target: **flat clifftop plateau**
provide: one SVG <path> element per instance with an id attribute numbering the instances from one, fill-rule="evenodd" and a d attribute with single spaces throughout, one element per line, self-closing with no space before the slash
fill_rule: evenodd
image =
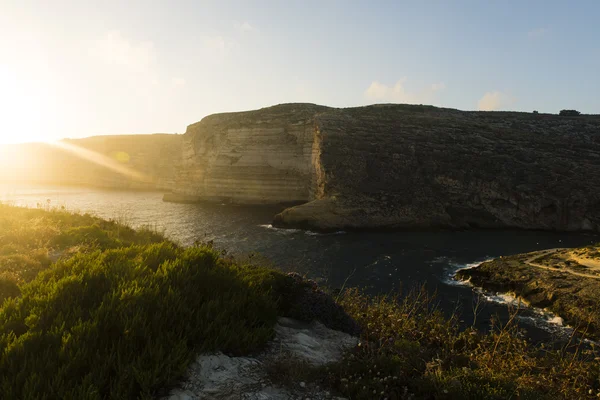
<path id="1" fill-rule="evenodd" d="M 30 143 L 6 146 L 0 149 L 0 153 L 8 155 L 0 158 L 0 180 L 5 181 L 89 186 L 122 189 L 147 189 L 170 190 L 173 186 L 177 168 L 181 161 L 181 135 L 169 134 L 150 134 L 146 135 L 129 135 L 97 136 L 80 139 L 66 139 L 53 144 L 43 143 Z"/>
<path id="2" fill-rule="evenodd" d="M 323 231 L 345 229 L 459 228 L 514 228 L 560 230 L 598 230 L 600 225 L 600 116 L 565 117 L 556 115 L 507 112 L 469 112 L 425 106 L 388 104 L 354 108 L 338 109 L 306 104 L 285 104 L 255 111 L 212 115 L 189 127 L 183 139 L 184 154 L 175 192 L 185 196 L 243 203 L 274 203 L 303 200 L 306 204 L 288 209 L 276 216 L 274 224 L 281 227 L 299 227 Z"/>
<path id="3" fill-rule="evenodd" d="M 569 325 L 595 339 L 600 338 L 600 311 L 597 306 L 600 299 L 600 244 L 574 249 L 552 249 L 504 257 L 483 263 L 475 268 L 460 270 L 457 274 L 457 279 L 468 280 L 474 285 L 489 290 L 514 293 L 518 297 L 533 306 L 544 309 L 548 309 L 564 319 Z"/>

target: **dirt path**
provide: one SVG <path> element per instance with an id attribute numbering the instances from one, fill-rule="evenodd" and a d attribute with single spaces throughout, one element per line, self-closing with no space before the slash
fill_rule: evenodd
<path id="1" fill-rule="evenodd" d="M 552 248 L 554 249 L 543 250 L 545 251 L 536 252 L 536 255 L 524 261 L 527 264 L 534 267 L 556 272 L 563 272 L 582 277 L 594 279 L 600 279 L 600 276 L 576 272 L 568 269 L 559 269 L 550 267 L 535 263 L 532 261 L 548 254 L 562 250 L 566 250 L 563 248 Z M 587 265 L 583 263 L 579 263 L 583 265 Z"/>
<path id="2" fill-rule="evenodd" d="M 600 260 L 590 258 L 586 257 L 582 257 L 572 254 L 571 255 L 571 259 L 591 269 L 600 270 Z"/>

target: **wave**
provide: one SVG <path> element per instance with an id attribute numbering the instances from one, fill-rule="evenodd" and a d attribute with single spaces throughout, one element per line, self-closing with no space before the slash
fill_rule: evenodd
<path id="1" fill-rule="evenodd" d="M 487 292 L 480 288 L 474 288 L 475 292 L 479 293 L 485 301 L 503 305 L 514 308 L 519 306 L 520 310 L 516 318 L 520 322 L 537 328 L 547 332 L 561 339 L 565 339 L 573 334 L 573 328 L 565 324 L 564 320 L 559 316 L 548 310 L 538 308 L 532 306 L 521 300 L 512 293 L 497 293 Z"/>
<path id="2" fill-rule="evenodd" d="M 439 257 L 433 260 L 434 263 L 444 263 L 448 266 L 445 269 L 444 279 L 443 277 L 442 281 L 446 284 L 452 286 L 464 286 L 473 287 L 470 281 L 470 279 L 466 280 L 460 280 L 456 279 L 456 275 L 458 271 L 472 269 L 477 267 L 483 263 L 491 260 L 494 258 L 488 257 L 479 261 L 471 262 L 473 263 L 462 264 L 451 262 L 449 258 L 443 257 Z"/>
<path id="3" fill-rule="evenodd" d="M 340 235 L 348 233 L 345 231 L 340 231 L 325 233 L 310 231 L 305 231 L 305 234 L 309 236 L 323 236 Z"/>
<path id="4" fill-rule="evenodd" d="M 302 231 L 299 229 L 295 229 L 279 228 L 275 227 L 271 224 L 262 224 L 264 225 L 259 225 L 259 227 L 267 229 L 274 231 L 278 233 L 285 234 L 287 235 L 297 233 Z"/>
<path id="5" fill-rule="evenodd" d="M 537 308 L 530 305 L 516 297 L 514 293 L 498 293 L 486 291 L 482 288 L 474 286 L 469 280 L 463 281 L 456 279 L 456 273 L 461 270 L 472 269 L 491 259 L 490 257 L 483 260 L 465 264 L 454 263 L 449 260 L 433 260 L 439 262 L 447 261 L 446 275 L 443 282 L 449 285 L 470 287 L 474 292 L 481 296 L 484 301 L 503 305 L 509 307 L 521 307 L 521 312 L 515 318 L 523 323 L 545 331 L 554 335 L 560 338 L 568 338 L 573 332 L 573 328 L 565 324 L 564 319 L 548 310 Z"/>
<path id="6" fill-rule="evenodd" d="M 259 225 L 259 227 L 275 231 L 279 233 L 288 234 L 292 234 L 302 232 L 306 235 L 311 236 L 322 236 L 339 235 L 346 234 L 346 231 L 340 231 L 325 233 L 311 231 L 307 231 L 299 229 L 281 228 L 274 227 L 272 224 L 262 224 L 264 225 Z"/>

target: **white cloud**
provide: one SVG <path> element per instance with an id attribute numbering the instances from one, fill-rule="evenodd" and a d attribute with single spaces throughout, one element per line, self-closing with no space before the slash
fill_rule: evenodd
<path id="1" fill-rule="evenodd" d="M 485 93 L 483 97 L 479 100 L 478 105 L 478 109 L 481 111 L 492 111 L 501 109 L 511 105 L 515 103 L 516 99 L 504 93 L 498 91 L 494 91 Z"/>
<path id="2" fill-rule="evenodd" d="M 545 36 L 549 33 L 549 30 L 546 28 L 539 28 L 529 31 L 527 35 L 528 35 L 529 39 L 537 39 L 541 38 Z"/>
<path id="3" fill-rule="evenodd" d="M 380 102 L 385 101 L 400 103 L 419 104 L 430 103 L 434 100 L 437 93 L 445 88 L 445 83 L 436 83 L 432 84 L 427 88 L 417 92 L 408 92 L 405 87 L 406 78 L 402 78 L 396 82 L 394 86 L 389 86 L 374 80 L 365 92 L 365 97 L 372 101 L 376 101 Z"/>
<path id="4" fill-rule="evenodd" d="M 153 41 L 147 41 L 133 42 L 123 37 L 119 31 L 115 30 L 106 33 L 101 39 L 96 40 L 90 49 L 90 54 L 100 60 L 108 64 L 123 67 L 138 72 L 144 72 L 153 68 L 157 58 L 157 54 Z"/>
<path id="5" fill-rule="evenodd" d="M 242 33 L 246 33 L 257 32 L 258 30 L 255 26 L 251 25 L 248 21 L 244 21 L 246 22 L 236 24 L 236 29 Z"/>

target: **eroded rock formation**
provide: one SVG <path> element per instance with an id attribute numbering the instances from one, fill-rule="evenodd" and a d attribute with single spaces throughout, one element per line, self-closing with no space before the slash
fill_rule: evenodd
<path id="1" fill-rule="evenodd" d="M 314 115 L 328 109 L 322 106 L 289 104 L 251 112 L 218 114 L 212 115 L 195 124 L 189 126 L 183 140 L 183 164 L 179 174 L 175 193 L 167 198 L 188 200 L 199 199 L 251 204 L 305 202 L 314 197 L 312 182 L 314 175 L 314 159 L 318 150 L 314 140 Z"/>
<path id="2" fill-rule="evenodd" d="M 400 105 L 377 105 L 357 108 L 337 109 L 307 104 L 286 104 L 248 112 L 212 115 L 189 127 L 183 139 L 184 156 L 177 180 L 175 195 L 188 199 L 224 200 L 241 203 L 267 203 L 306 202 L 276 215 L 274 224 L 284 227 L 299 227 L 318 230 L 445 227 L 452 228 L 499 228 L 508 227 L 557 230 L 598 230 L 600 226 L 600 116 L 565 117 L 553 115 L 506 112 L 468 112 L 424 106 Z"/>

